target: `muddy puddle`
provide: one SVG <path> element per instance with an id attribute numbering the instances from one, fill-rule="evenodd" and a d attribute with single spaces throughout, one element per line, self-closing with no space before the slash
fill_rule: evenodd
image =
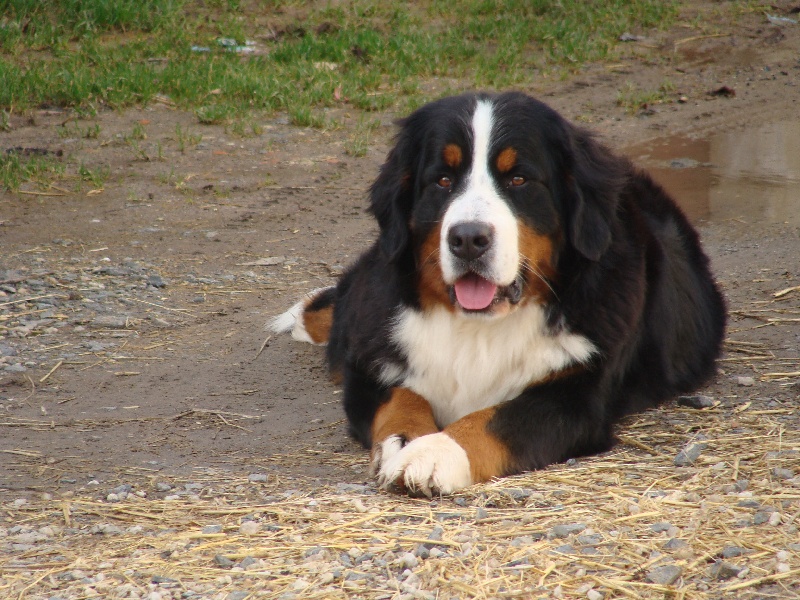
<path id="1" fill-rule="evenodd" d="M 678 201 L 693 221 L 712 221 L 719 222 L 733 220 L 745 223 L 786 223 L 800 226 L 800 121 L 776 123 L 718 134 L 708 138 L 695 138 L 676 136 L 665 137 L 646 144 L 629 147 L 625 151 L 639 165 L 647 169 Z"/>

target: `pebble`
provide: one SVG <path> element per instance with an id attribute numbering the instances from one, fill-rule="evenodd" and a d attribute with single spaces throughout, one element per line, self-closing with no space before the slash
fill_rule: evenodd
<path id="1" fill-rule="evenodd" d="M 268 482 L 268 475 L 261 473 L 255 473 L 248 475 L 248 479 L 251 483 Z"/>
<path id="2" fill-rule="evenodd" d="M 746 554 L 750 551 L 746 548 L 735 546 L 725 546 L 721 553 L 722 557 L 727 559 L 730 558 L 734 558 Z"/>
<path id="3" fill-rule="evenodd" d="M 682 573 L 682 569 L 680 566 L 671 564 L 653 568 L 647 571 L 646 579 L 652 583 L 659 585 L 673 585 L 680 577 Z"/>
<path id="4" fill-rule="evenodd" d="M 226 569 L 229 569 L 233 567 L 235 563 L 230 559 L 223 555 L 219 554 L 214 557 L 214 562 L 216 566 Z"/>
<path id="5" fill-rule="evenodd" d="M 707 444 L 700 442 L 691 442 L 684 447 L 676 456 L 673 462 L 674 462 L 675 466 L 691 466 L 699 457 L 703 451 L 707 448 Z"/>
<path id="6" fill-rule="evenodd" d="M 650 524 L 650 528 L 653 532 L 658 533 L 667 532 L 672 528 L 672 524 L 668 522 L 658 522 L 651 525 Z"/>
<path id="7" fill-rule="evenodd" d="M 215 534 L 222 533 L 223 530 L 223 526 L 218 524 L 209 525 L 202 528 L 201 532 L 204 534 Z"/>
<path id="8" fill-rule="evenodd" d="M 736 379 L 737 385 L 745 387 L 750 387 L 755 385 L 755 379 L 751 376 L 737 376 Z"/>
<path id="9" fill-rule="evenodd" d="M 587 525 L 584 523 L 574 523 L 572 524 L 561 524 L 553 527 L 548 535 L 549 538 L 565 538 L 572 534 L 581 532 L 586 529 Z"/>
<path id="10" fill-rule="evenodd" d="M 743 568 L 724 561 L 716 561 L 709 569 L 709 576 L 714 579 L 723 580 L 738 576 L 742 569 Z"/>
<path id="11" fill-rule="evenodd" d="M 679 406 L 683 406 L 695 409 L 702 409 L 712 407 L 714 404 L 714 399 L 711 397 L 703 395 L 694 395 L 692 396 L 682 396 L 678 398 L 677 403 Z"/>
<path id="12" fill-rule="evenodd" d="M 91 322 L 91 326 L 96 328 L 125 329 L 129 321 L 129 317 L 125 316 L 107 315 L 102 315 L 94 318 Z"/>
<path id="13" fill-rule="evenodd" d="M 772 476 L 777 479 L 781 480 L 785 480 L 794 479 L 795 473 L 792 469 L 786 468 L 775 468 L 771 470 Z"/>
<path id="14" fill-rule="evenodd" d="M 588 599 L 589 600 L 602 600 L 604 597 L 603 593 L 593 589 L 591 589 L 587 591 L 586 595 Z"/>
<path id="15" fill-rule="evenodd" d="M 683 548 L 688 547 L 688 543 L 684 540 L 677 538 L 670 538 L 663 546 L 663 548 L 669 550 L 675 550 Z"/>
<path id="16" fill-rule="evenodd" d="M 261 529 L 261 525 L 254 521 L 246 521 L 241 524 L 239 530 L 242 535 L 254 535 L 258 533 Z"/>

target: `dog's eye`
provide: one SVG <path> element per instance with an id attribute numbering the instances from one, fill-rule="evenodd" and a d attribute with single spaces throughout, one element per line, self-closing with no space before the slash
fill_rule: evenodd
<path id="1" fill-rule="evenodd" d="M 526 178 L 522 176 L 515 176 L 510 179 L 509 184 L 512 187 L 517 187 L 521 186 L 527 182 Z"/>
<path id="2" fill-rule="evenodd" d="M 450 189 L 452 186 L 452 180 L 448 177 L 444 176 L 440 178 L 439 178 L 437 182 L 438 186 L 444 189 Z"/>

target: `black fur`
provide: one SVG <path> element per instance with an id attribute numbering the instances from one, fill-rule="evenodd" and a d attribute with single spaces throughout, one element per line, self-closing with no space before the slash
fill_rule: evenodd
<path id="1" fill-rule="evenodd" d="M 371 190 L 371 208 L 380 226 L 379 238 L 346 273 L 324 305 L 334 302 L 334 317 L 327 354 L 331 368 L 343 374 L 345 408 L 353 435 L 369 448 L 370 427 L 377 408 L 389 397 L 390 387 L 379 380 L 380 367 L 388 363 L 403 367 L 407 360 L 391 340 L 394 316 L 401 307 L 419 308 L 417 272 L 420 246 L 441 218 L 449 200 L 431 183 L 454 170 L 442 163 L 441 150 L 447 142 L 470 148 L 469 118 L 478 98 L 492 98 L 497 119 L 493 140 L 498 148 L 512 146 L 519 150 L 519 166 L 530 183 L 521 191 L 508 191 L 508 201 L 521 221 L 554 241 L 556 274 L 549 283 L 554 293 L 546 311 L 552 331 L 564 327 L 591 340 L 600 352 L 591 364 L 569 376 L 532 386 L 500 406 L 488 427 L 511 451 L 510 473 L 543 467 L 550 463 L 607 449 L 613 442 L 612 426 L 624 415 L 658 405 L 661 401 L 696 388 L 713 374 L 723 335 L 725 308 L 694 229 L 666 193 L 649 176 L 595 141 L 589 133 L 566 122 L 549 107 L 521 93 L 465 95 L 427 104 L 402 122 L 396 143 Z M 459 172 L 452 173 L 458 191 Z"/>

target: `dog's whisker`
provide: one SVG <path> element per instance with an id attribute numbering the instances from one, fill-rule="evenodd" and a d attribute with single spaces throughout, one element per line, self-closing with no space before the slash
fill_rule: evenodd
<path id="1" fill-rule="evenodd" d="M 558 301 L 558 296 L 551 284 L 544 275 L 527 257 L 520 253 L 520 262 L 523 270 L 533 275 L 543 282 L 551 292 Z"/>

